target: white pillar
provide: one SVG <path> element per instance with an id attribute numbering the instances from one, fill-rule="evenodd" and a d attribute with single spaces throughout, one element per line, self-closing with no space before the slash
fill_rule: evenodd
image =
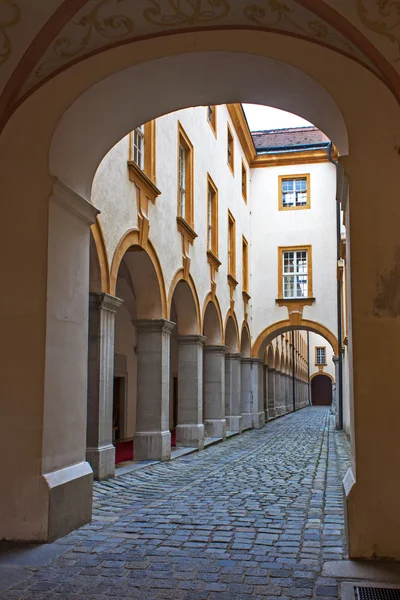
<path id="1" fill-rule="evenodd" d="M 137 330 L 137 410 L 136 431 L 134 437 L 135 458 L 139 460 L 169 460 L 171 455 L 171 443 L 169 427 L 169 380 L 170 346 L 170 334 L 175 324 L 164 319 L 135 320 L 134 324 Z"/>
<path id="2" fill-rule="evenodd" d="M 243 430 L 248 429 L 252 427 L 251 393 L 251 358 L 247 357 L 241 359 L 241 405 L 242 427 Z"/>
<path id="3" fill-rule="evenodd" d="M 88 368 L 87 442 L 86 457 L 92 468 L 95 479 L 101 480 L 115 475 L 115 449 L 112 443 L 113 409 L 114 342 L 115 332 L 115 314 L 122 302 L 119 298 L 103 293 L 89 293 L 89 335 Z"/>
<path id="4" fill-rule="evenodd" d="M 205 436 L 209 437 L 226 439 L 225 400 L 225 356 L 226 346 L 204 346 L 204 418 Z"/>
<path id="5" fill-rule="evenodd" d="M 241 353 L 227 353 L 225 356 L 225 412 L 226 426 L 228 431 L 238 432 L 242 432 L 241 401 Z"/>
<path id="6" fill-rule="evenodd" d="M 254 428 L 259 429 L 265 425 L 265 414 L 263 404 L 264 400 L 263 385 L 263 371 L 264 363 L 262 359 L 258 358 L 252 358 L 252 399 L 253 425 Z"/>
<path id="7" fill-rule="evenodd" d="M 267 367 L 267 371 L 268 391 L 267 395 L 268 407 L 268 416 L 269 420 L 276 418 L 277 414 L 276 414 L 275 391 L 275 369 Z"/>
<path id="8" fill-rule="evenodd" d="M 195 447 L 200 449 L 204 448 L 203 402 L 203 345 L 206 338 L 201 335 L 187 335 L 178 337 L 179 350 L 178 359 L 178 423 L 176 427 L 176 443 L 180 446 Z"/>

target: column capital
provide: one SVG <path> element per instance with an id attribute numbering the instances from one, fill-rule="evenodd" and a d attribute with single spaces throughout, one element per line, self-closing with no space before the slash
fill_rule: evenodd
<path id="1" fill-rule="evenodd" d="M 97 215 L 101 213 L 96 207 L 60 180 L 58 179 L 53 183 L 52 193 L 50 199 L 53 202 L 57 202 L 62 205 L 65 209 L 74 214 L 90 225 L 95 224 Z"/>
<path id="2" fill-rule="evenodd" d="M 92 306 L 101 309 L 107 310 L 115 313 L 120 306 L 123 302 L 123 300 L 119 298 L 106 293 L 99 293 L 89 292 L 89 301 Z"/>
<path id="3" fill-rule="evenodd" d="M 169 333 L 172 331 L 176 324 L 168 320 L 159 318 L 160 319 L 146 319 L 134 320 L 133 324 L 137 329 L 148 332 L 164 332 Z"/>
<path id="4" fill-rule="evenodd" d="M 250 357 L 242 357 L 241 360 L 242 363 L 247 364 L 251 364 L 252 360 L 252 358 Z"/>
<path id="5" fill-rule="evenodd" d="M 226 356 L 227 359 L 240 360 L 242 358 L 242 354 L 240 353 L 231 353 L 227 352 L 225 356 Z"/>
<path id="6" fill-rule="evenodd" d="M 271 372 L 275 372 L 275 368 L 273 367 L 269 367 L 267 364 L 267 371 L 273 373 Z"/>
<path id="7" fill-rule="evenodd" d="M 206 337 L 202 335 L 196 334 L 190 334 L 188 335 L 178 335 L 177 339 L 179 343 L 179 344 L 184 345 L 194 345 L 192 344 L 202 345 L 205 343 Z"/>
<path id="8" fill-rule="evenodd" d="M 228 349 L 227 346 L 221 345 L 205 345 L 203 350 L 209 353 L 221 353 L 225 354 L 226 350 Z"/>
<path id="9" fill-rule="evenodd" d="M 252 357 L 251 359 L 251 363 L 254 364 L 264 365 L 264 360 L 262 358 L 256 357 Z"/>

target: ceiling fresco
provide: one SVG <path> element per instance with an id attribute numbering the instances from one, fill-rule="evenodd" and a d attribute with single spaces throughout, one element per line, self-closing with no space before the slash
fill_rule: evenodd
<path id="1" fill-rule="evenodd" d="M 238 28 L 271 31 L 299 37 L 331 48 L 361 63 L 392 87 L 400 89 L 400 0 L 34 0 L 0 0 L 0 89 L 3 93 L 0 99 L 0 110 L 9 109 L 61 70 L 92 54 L 116 45 L 176 32 L 216 28 L 233 29 Z"/>

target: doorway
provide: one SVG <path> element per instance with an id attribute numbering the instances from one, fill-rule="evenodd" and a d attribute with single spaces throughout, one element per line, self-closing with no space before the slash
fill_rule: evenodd
<path id="1" fill-rule="evenodd" d="M 314 377 L 311 382 L 311 397 L 313 406 L 328 406 L 332 404 L 332 382 L 329 376 L 323 374 L 319 374 Z"/>

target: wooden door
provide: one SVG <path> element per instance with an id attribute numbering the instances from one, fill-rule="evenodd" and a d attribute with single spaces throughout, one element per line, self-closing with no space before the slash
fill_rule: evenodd
<path id="1" fill-rule="evenodd" d="M 312 405 L 319 406 L 327 406 L 331 405 L 332 401 L 332 381 L 327 375 L 321 374 L 314 377 L 311 382 L 311 391 Z"/>

